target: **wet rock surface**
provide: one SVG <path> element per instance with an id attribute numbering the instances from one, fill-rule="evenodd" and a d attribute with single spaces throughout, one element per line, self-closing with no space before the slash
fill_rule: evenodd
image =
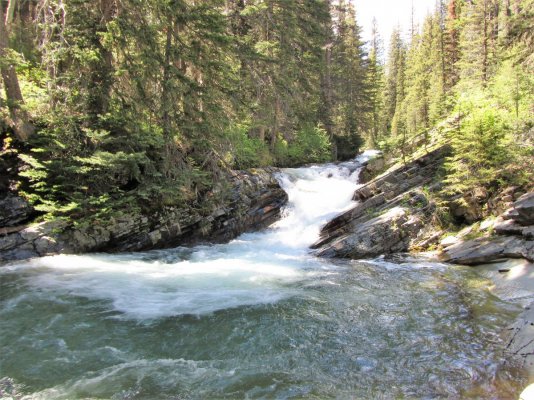
<path id="1" fill-rule="evenodd" d="M 203 243 L 228 241 L 242 233 L 263 228 L 276 221 L 279 217 L 281 209 L 287 201 L 287 195 L 274 176 L 279 170 L 272 168 L 249 171 L 235 171 L 230 180 L 229 194 L 224 200 L 211 206 L 208 215 L 197 213 L 188 208 L 169 207 L 158 210 L 151 215 L 127 215 L 111 219 L 100 225 L 94 224 L 90 226 L 74 226 L 62 221 L 45 222 L 27 227 L 21 227 L 15 231 L 7 230 L 0 234 L 0 261 L 7 261 L 60 253 L 107 252 L 119 252 L 145 250 Z"/>
<path id="2" fill-rule="evenodd" d="M 354 207 L 330 221 L 322 228 L 320 238 L 312 247 L 318 255 L 327 257 L 362 258 L 407 251 L 419 241 L 431 240 L 432 233 L 426 229 L 428 219 L 433 213 L 435 206 L 429 199 L 425 192 L 425 187 L 431 183 L 450 151 L 449 146 L 442 146 L 407 164 L 386 172 L 355 191 L 353 199 L 359 202 Z"/>

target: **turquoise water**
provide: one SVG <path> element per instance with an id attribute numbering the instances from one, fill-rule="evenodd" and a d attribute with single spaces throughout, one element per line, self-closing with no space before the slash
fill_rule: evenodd
<path id="1" fill-rule="evenodd" d="M 245 235 L 228 244 L 156 251 L 138 254 L 59 256 L 25 261 L 0 267 L 0 397 L 39 399 L 155 399 L 328 398 L 351 399 L 517 398 L 523 383 L 520 371 L 503 362 L 501 331 L 518 314 L 518 307 L 501 301 L 491 295 L 474 270 L 415 259 L 343 261 L 320 260 L 309 254 L 306 247 L 316 239 L 319 227 L 334 214 L 350 206 L 350 197 L 356 184 L 356 163 L 285 171 L 279 179 L 291 198 L 284 219 L 266 231 Z"/>

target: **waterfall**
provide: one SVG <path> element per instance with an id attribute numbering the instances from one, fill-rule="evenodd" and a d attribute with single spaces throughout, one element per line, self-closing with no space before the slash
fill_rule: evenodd
<path id="1" fill-rule="evenodd" d="M 189 248 L 179 248 L 142 253 L 78 255 L 62 255 L 39 258 L 6 267 L 12 269 L 30 269 L 34 272 L 27 281 L 36 289 L 53 290 L 99 300 L 109 300 L 115 310 L 121 313 L 121 317 L 140 320 L 185 314 L 199 315 L 237 306 L 272 303 L 296 294 L 294 288 L 289 288 L 288 284 L 329 273 L 325 263 L 308 254 L 308 248 L 318 237 L 320 227 L 336 214 L 345 210 L 353 204 L 352 195 L 357 185 L 358 174 L 362 163 L 375 154 L 369 151 L 349 162 L 283 170 L 277 178 L 289 197 L 282 219 L 264 231 L 244 234 L 229 243 Z"/>

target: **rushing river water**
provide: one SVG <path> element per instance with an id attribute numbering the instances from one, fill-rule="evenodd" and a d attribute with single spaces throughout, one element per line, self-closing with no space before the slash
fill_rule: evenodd
<path id="1" fill-rule="evenodd" d="M 493 297 L 473 270 L 408 258 L 396 260 L 336 261 L 314 258 L 307 247 L 316 240 L 320 226 L 337 213 L 350 207 L 352 194 L 356 186 L 358 160 L 350 163 L 286 170 L 279 178 L 290 199 L 283 218 L 264 232 L 245 234 L 228 244 L 130 254 L 45 257 L 0 267 L 0 398 L 59 399 L 93 398 L 97 399 L 330 398 L 348 399 L 437 398 L 516 398 L 522 382 L 519 371 L 504 363 L 499 333 L 517 314 L 518 308 Z"/>

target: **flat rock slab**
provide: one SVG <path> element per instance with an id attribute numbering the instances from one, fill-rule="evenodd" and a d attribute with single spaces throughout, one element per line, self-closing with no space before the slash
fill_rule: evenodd
<path id="1" fill-rule="evenodd" d="M 492 281 L 492 285 L 488 288 L 492 293 L 501 299 L 507 301 L 511 301 L 525 307 L 534 301 L 534 263 L 524 259 L 508 259 L 501 262 L 496 262 L 487 264 L 483 264 L 476 266 L 476 271 L 483 277 Z"/>
<path id="2" fill-rule="evenodd" d="M 531 381 L 534 377 L 534 302 L 516 319 L 516 321 L 506 329 L 505 335 L 505 339 L 507 343 L 506 352 L 509 356 L 521 363 L 523 367 L 527 372 Z"/>
<path id="3" fill-rule="evenodd" d="M 530 240 L 526 240 L 520 237 L 509 236 L 503 237 L 485 237 L 467 241 L 463 241 L 452 245 L 446 248 L 442 252 L 441 257 L 443 261 L 459 264 L 468 265 L 477 265 L 500 260 L 506 258 L 524 258 L 534 262 L 534 241 Z"/>

